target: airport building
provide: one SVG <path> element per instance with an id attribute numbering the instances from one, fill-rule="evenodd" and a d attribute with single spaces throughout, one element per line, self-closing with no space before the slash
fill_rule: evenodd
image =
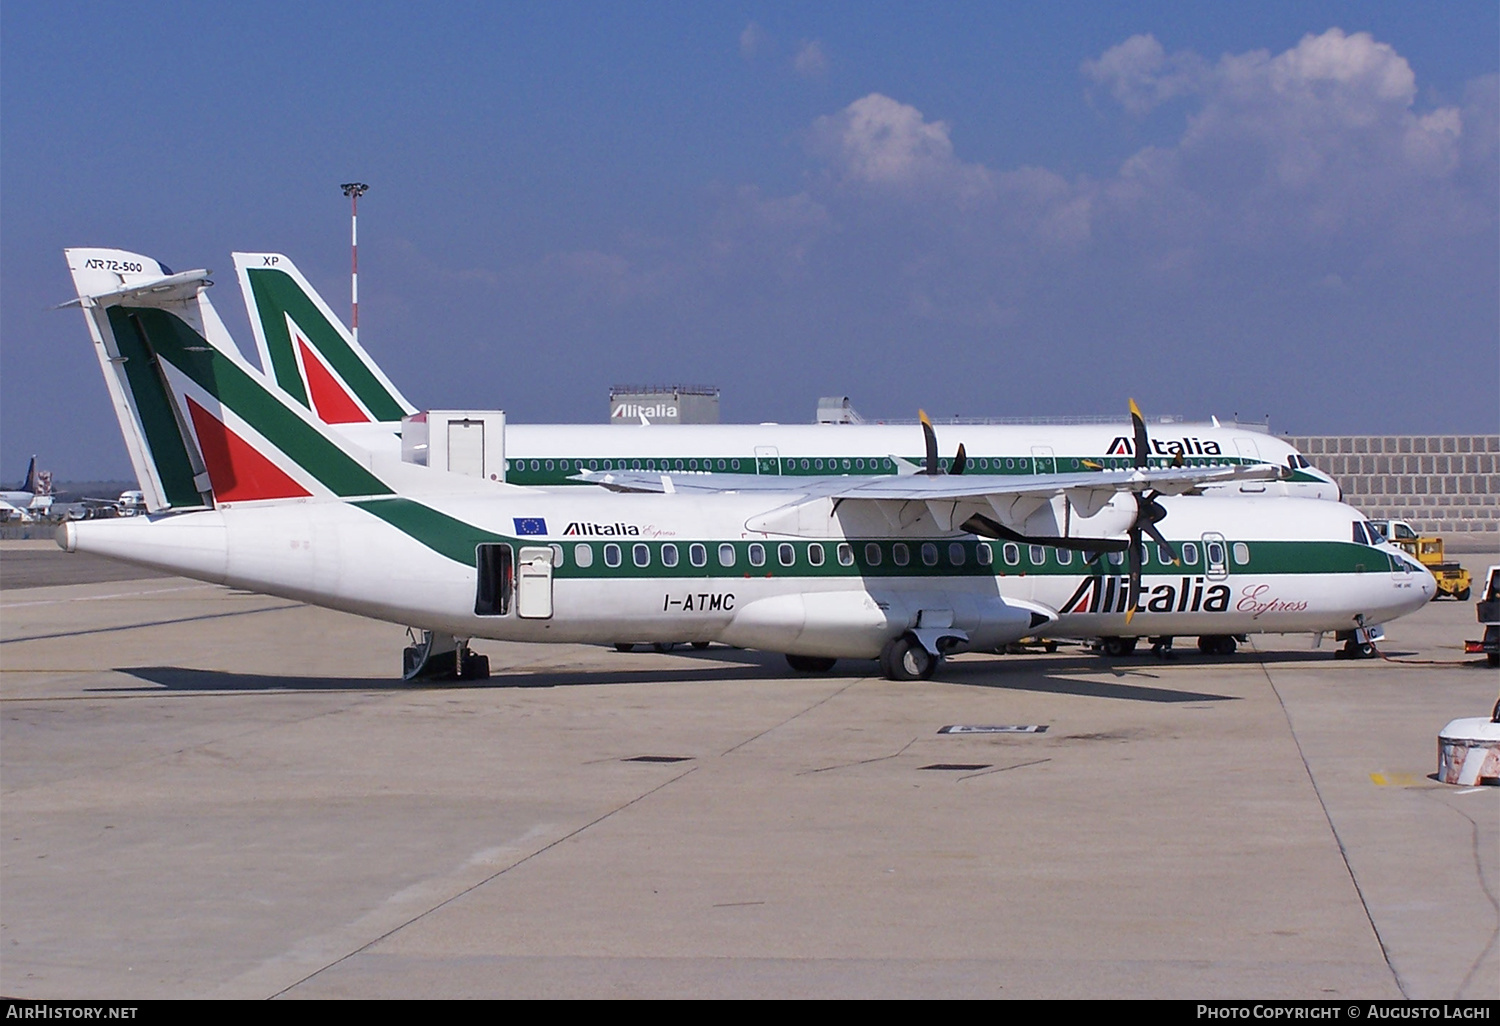
<path id="1" fill-rule="evenodd" d="M 655 424 L 718 424 L 720 390 L 717 386 L 697 385 L 617 385 L 610 388 L 610 423 L 620 425 L 638 425 L 644 422 Z"/>
<path id="2" fill-rule="evenodd" d="M 1442 535 L 1461 549 L 1489 550 L 1500 546 L 1500 434 L 1481 435 L 1283 436 L 1315 465 L 1332 476 L 1342 487 L 1344 500 L 1375 519 L 1406 519 L 1420 532 Z"/>

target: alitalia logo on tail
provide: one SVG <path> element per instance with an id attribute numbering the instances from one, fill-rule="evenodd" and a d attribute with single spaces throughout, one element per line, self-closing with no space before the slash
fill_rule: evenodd
<path id="1" fill-rule="evenodd" d="M 1162 456 L 1223 455 L 1219 443 L 1213 440 L 1204 440 L 1194 437 L 1185 437 L 1181 439 L 1150 439 L 1153 454 Z M 1121 455 L 1134 456 L 1133 440 L 1126 436 L 1116 436 L 1108 447 L 1106 455 L 1117 456 Z"/>

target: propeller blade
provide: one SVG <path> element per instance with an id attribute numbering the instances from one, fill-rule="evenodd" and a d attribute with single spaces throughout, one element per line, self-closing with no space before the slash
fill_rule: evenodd
<path id="1" fill-rule="evenodd" d="M 963 443 L 960 443 L 949 472 L 952 475 L 961 475 L 965 469 L 967 460 L 965 447 Z"/>
<path id="2" fill-rule="evenodd" d="M 1176 547 L 1163 536 L 1153 523 L 1143 524 L 1143 530 L 1156 542 L 1170 552 L 1176 565 L 1181 565 L 1182 559 L 1180 554 Z"/>
<path id="3" fill-rule="evenodd" d="M 1134 433 L 1134 467 L 1139 468 L 1147 467 L 1150 448 L 1149 440 L 1143 416 L 1134 400 L 1130 398 L 1129 403 Z"/>
<path id="4" fill-rule="evenodd" d="M 960 530 L 986 537 L 1027 544 L 1037 544 L 1075 551 L 1100 553 L 1125 551 L 1129 543 L 1121 539 L 1061 537 L 1047 536 L 1027 536 L 1013 530 L 982 514 L 974 514 L 960 525 Z"/>
<path id="5" fill-rule="evenodd" d="M 924 411 L 919 409 L 919 419 L 923 430 L 926 450 L 925 459 L 925 473 L 930 476 L 937 476 L 942 473 L 934 428 Z"/>
<path id="6" fill-rule="evenodd" d="M 1126 625 L 1131 622 L 1139 604 L 1141 593 L 1141 574 L 1143 558 L 1141 529 L 1137 527 L 1130 530 L 1129 563 L 1129 596 L 1126 617 Z"/>

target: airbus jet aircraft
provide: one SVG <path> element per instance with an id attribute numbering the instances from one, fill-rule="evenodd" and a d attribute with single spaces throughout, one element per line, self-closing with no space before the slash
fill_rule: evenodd
<path id="1" fill-rule="evenodd" d="M 1359 512 L 1336 502 L 1281 497 L 1252 500 L 1178 494 L 1210 483 L 1268 478 L 1278 471 L 1265 465 L 1155 467 L 1040 474 L 945 474 L 930 431 L 920 474 L 808 478 L 610 473 L 600 479 L 607 489 L 538 489 L 461 475 L 362 450 L 280 392 L 243 360 L 206 297 L 206 271 L 123 281 L 118 251 L 75 249 L 66 253 L 96 352 L 152 516 L 64 525 L 58 541 L 68 551 L 91 552 L 214 582 L 419 627 L 425 640 L 407 653 L 406 671 L 483 675 L 488 665 L 466 648 L 469 638 L 606 644 L 635 637 L 713 641 L 784 653 L 795 670 L 822 671 L 839 659 L 876 659 L 892 679 L 924 678 L 951 651 L 992 650 L 1028 635 L 1164 636 L 1197 633 L 1212 640 L 1261 631 L 1338 631 L 1356 647 L 1366 644 L 1381 623 L 1421 607 L 1436 587 L 1424 567 L 1369 533 Z M 1142 454 L 1150 442 L 1139 419 L 1132 436 Z"/>
<path id="2" fill-rule="evenodd" d="M 693 425 L 666 431 L 643 425 L 509 425 L 505 429 L 505 479 L 516 484 L 569 484 L 583 471 L 618 470 L 746 473 L 792 477 L 887 474 L 914 470 L 919 458 L 911 454 L 916 434 L 907 427 L 886 425 Z M 399 453 L 401 419 L 416 412 L 286 255 L 271 253 L 234 253 L 233 257 L 264 372 L 285 392 L 363 447 Z M 955 441 L 960 432 L 969 453 L 969 470 L 992 475 L 1024 475 L 1135 466 L 1135 438 L 1115 425 L 965 425 L 941 429 Z M 1339 487 L 1286 442 L 1269 435 L 1213 423 L 1174 426 L 1173 437 L 1152 439 L 1150 465 L 1277 464 L 1290 472 L 1272 481 L 1238 481 L 1209 487 L 1255 495 L 1282 494 L 1339 499 Z"/>

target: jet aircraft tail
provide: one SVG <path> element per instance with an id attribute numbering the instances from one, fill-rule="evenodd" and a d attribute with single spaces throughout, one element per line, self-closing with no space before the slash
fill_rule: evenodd
<path id="1" fill-rule="evenodd" d="M 291 397 L 329 424 L 397 421 L 418 411 L 398 390 L 287 256 L 273 253 L 236 253 L 232 254 L 265 375 Z"/>
<path id="2" fill-rule="evenodd" d="M 37 458 L 34 454 L 30 460 L 27 472 L 25 476 L 17 488 L 18 491 L 31 493 L 35 494 L 37 490 L 37 475 L 36 464 Z"/>
<path id="3" fill-rule="evenodd" d="M 371 456 L 333 433 L 307 411 L 281 395 L 241 355 L 204 292 L 211 282 L 205 269 L 174 274 L 152 259 L 116 249 L 67 249 L 66 255 L 80 297 L 69 304 L 82 306 L 149 513 L 206 508 L 233 503 L 390 495 L 393 489 L 370 469 Z"/>

